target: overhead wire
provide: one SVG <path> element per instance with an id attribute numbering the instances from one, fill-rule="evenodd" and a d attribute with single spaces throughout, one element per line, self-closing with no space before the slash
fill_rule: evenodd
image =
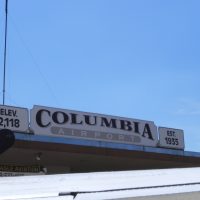
<path id="1" fill-rule="evenodd" d="M 22 44 L 24 48 L 30 57 L 32 61 L 32 62 L 37 70 L 37 71 L 40 75 L 40 77 L 41 77 L 43 81 L 46 85 L 50 93 L 54 100 L 55 100 L 56 104 L 60 105 L 58 100 L 53 90 L 44 74 L 43 74 L 39 64 L 38 63 L 33 55 L 33 54 L 27 44 L 19 30 L 19 29 L 14 20 L 11 14 L 9 12 L 9 17 L 12 24 Z"/>

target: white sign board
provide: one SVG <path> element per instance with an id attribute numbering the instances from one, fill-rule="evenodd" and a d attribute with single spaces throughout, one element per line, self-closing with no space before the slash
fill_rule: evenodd
<path id="1" fill-rule="evenodd" d="M 162 147 L 169 148 L 180 149 L 184 149 L 184 134 L 183 130 L 170 128 L 159 127 L 158 129 L 159 135 L 159 146 Z"/>
<path id="2" fill-rule="evenodd" d="M 134 119 L 111 116 L 92 113 L 81 112 L 69 110 L 53 108 L 46 107 L 40 106 L 34 106 L 31 111 L 30 128 L 35 134 L 52 136 L 56 137 L 75 138 L 87 139 L 91 140 L 104 141 L 133 144 L 137 145 L 150 146 L 157 146 L 158 140 L 157 128 L 154 123 L 155 122 Z"/>
<path id="3" fill-rule="evenodd" d="M 29 120 L 28 109 L 15 107 L 0 105 L 0 129 L 9 129 L 13 131 L 24 132 L 25 132 L 28 130 L 29 126 Z"/>

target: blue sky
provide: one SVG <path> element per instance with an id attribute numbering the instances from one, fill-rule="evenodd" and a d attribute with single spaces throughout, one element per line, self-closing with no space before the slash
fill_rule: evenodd
<path id="1" fill-rule="evenodd" d="M 181 0 L 114 0 L 58 0 L 9 0 L 7 72 L 6 93 L 6 104 L 10 105 L 30 108 L 34 105 L 41 105 L 114 115 L 154 121 L 156 125 L 183 129 L 185 133 L 186 150 L 200 151 L 200 95 L 199 91 L 200 79 L 200 28 L 199 24 L 200 14 L 199 10 L 200 1 L 196 0 L 185 1 Z M 0 67 L 0 74 L 3 74 L 4 6 L 4 0 L 0 0 Z M 2 76 L 0 76 L 0 85 L 2 85 Z M 0 94 L 2 99 L 2 88 Z"/>

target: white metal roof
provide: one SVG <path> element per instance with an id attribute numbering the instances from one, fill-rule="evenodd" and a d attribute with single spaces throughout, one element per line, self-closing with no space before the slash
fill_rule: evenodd
<path id="1" fill-rule="evenodd" d="M 0 178 L 0 199 L 37 199 L 35 200 L 42 199 L 59 199 L 57 200 L 66 199 L 72 199 L 79 200 L 90 199 L 94 200 L 101 199 L 136 199 L 138 198 L 147 199 L 154 196 L 154 200 L 157 197 L 169 197 L 170 200 L 177 195 L 183 195 L 184 199 L 184 194 L 189 195 L 198 195 L 200 198 L 200 168 L 187 168 L 183 169 L 145 170 L 132 171 L 116 172 L 85 173 L 79 174 L 46 175 L 19 177 L 4 177 Z"/>

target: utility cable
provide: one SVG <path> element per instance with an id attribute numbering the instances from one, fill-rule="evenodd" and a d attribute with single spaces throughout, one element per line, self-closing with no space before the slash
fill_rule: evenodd
<path id="1" fill-rule="evenodd" d="M 9 14 L 10 21 L 15 29 L 18 36 L 21 42 L 24 47 L 24 48 L 29 55 L 33 63 L 37 70 L 47 87 L 51 95 L 57 104 L 59 105 L 59 102 L 52 88 L 48 82 L 47 79 L 42 72 L 42 71 L 38 63 L 32 53 L 30 49 L 22 36 L 22 34 L 20 32 L 18 27 L 14 21 L 14 20 L 11 14 Z"/>

